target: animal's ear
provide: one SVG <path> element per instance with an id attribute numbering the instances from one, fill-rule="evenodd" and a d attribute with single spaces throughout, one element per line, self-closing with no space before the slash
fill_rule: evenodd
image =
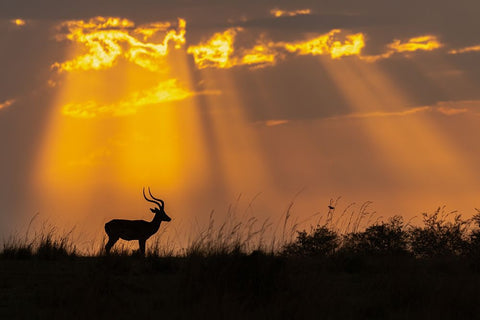
<path id="1" fill-rule="evenodd" d="M 150 208 L 150 209 L 152 213 L 156 213 L 155 209 Z"/>

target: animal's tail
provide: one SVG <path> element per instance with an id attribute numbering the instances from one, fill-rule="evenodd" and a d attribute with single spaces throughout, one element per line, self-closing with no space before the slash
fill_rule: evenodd
<path id="1" fill-rule="evenodd" d="M 104 227 L 105 231 L 107 234 L 108 235 L 110 235 L 111 227 L 109 223 L 106 223 Z"/>

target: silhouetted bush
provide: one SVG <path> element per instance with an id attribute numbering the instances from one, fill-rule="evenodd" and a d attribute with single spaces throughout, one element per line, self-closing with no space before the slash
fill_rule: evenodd
<path id="1" fill-rule="evenodd" d="M 460 255 L 465 254 L 469 246 L 467 233 L 468 225 L 468 221 L 462 220 L 461 215 L 451 212 L 447 214 L 444 211 L 444 207 L 439 207 L 433 214 L 429 215 L 426 213 L 422 213 L 424 226 L 422 227 L 412 227 L 409 233 L 410 248 L 413 254 L 419 257 L 432 257 L 437 256 Z M 453 221 L 447 221 L 448 215 L 454 215 Z"/>
<path id="2" fill-rule="evenodd" d="M 477 212 L 471 219 L 471 230 L 468 241 L 469 239 L 468 255 L 473 258 L 477 259 L 479 266 L 480 264 L 480 210 L 476 208 Z"/>
<path id="3" fill-rule="evenodd" d="M 282 253 L 286 255 L 305 256 L 328 256 L 333 254 L 339 246 L 340 238 L 338 234 L 325 226 L 318 226 L 308 233 L 304 230 L 298 232 L 296 240 L 292 243 L 285 246 Z"/>
<path id="4" fill-rule="evenodd" d="M 365 231 L 361 232 L 350 233 L 344 236 L 342 247 L 343 252 L 351 252 L 361 254 L 390 255 L 403 254 L 407 252 L 407 245 L 408 235 L 404 228 L 403 218 L 399 216 L 394 216 L 386 222 L 383 222 L 367 227 Z"/>

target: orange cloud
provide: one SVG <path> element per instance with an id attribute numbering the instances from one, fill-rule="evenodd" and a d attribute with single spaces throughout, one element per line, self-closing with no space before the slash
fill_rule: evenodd
<path id="1" fill-rule="evenodd" d="M 276 8 L 271 10 L 270 9 L 270 14 L 276 17 L 292 16 L 303 15 L 307 15 L 311 14 L 311 9 L 302 9 L 290 11 L 283 10 Z"/>
<path id="2" fill-rule="evenodd" d="M 273 47 L 272 43 L 264 43 L 259 40 L 253 48 L 247 49 L 240 49 L 235 52 L 234 44 L 237 33 L 243 29 L 238 28 L 232 28 L 220 33 L 215 33 L 208 41 L 195 45 L 189 46 L 187 52 L 193 55 L 195 63 L 199 69 L 210 68 L 231 68 L 235 66 L 247 65 L 256 68 L 264 67 L 270 65 L 274 65 L 279 54 Z"/>
<path id="3" fill-rule="evenodd" d="M 256 44 L 251 48 L 247 49 L 243 48 L 235 49 L 234 44 L 236 35 L 243 29 L 237 28 L 232 28 L 220 33 L 216 33 L 208 40 L 197 45 L 189 46 L 187 52 L 193 55 L 195 63 L 199 69 L 208 68 L 231 68 L 237 66 L 247 65 L 254 68 L 258 68 L 275 65 L 278 60 L 284 59 L 286 53 L 292 53 L 300 55 L 330 55 L 334 60 L 344 56 L 355 55 L 359 55 L 364 45 L 364 35 L 361 33 L 345 35 L 343 42 L 338 39 L 342 31 L 337 29 L 333 30 L 326 34 L 305 41 L 291 42 L 275 42 L 263 40 L 258 40 Z"/>
<path id="4" fill-rule="evenodd" d="M 185 43 L 186 21 L 180 18 L 175 29 L 170 22 L 158 22 L 137 26 L 131 20 L 112 17 L 96 17 L 87 21 L 81 20 L 66 21 L 59 26 L 57 40 L 66 40 L 81 44 L 86 49 L 86 53 L 75 57 L 68 61 L 55 63 L 51 66 L 59 71 L 88 70 L 98 70 L 110 68 L 120 59 L 124 59 L 150 71 L 161 71 L 165 65 L 165 57 L 172 46 L 177 49 L 181 48 Z M 235 39 L 243 28 L 231 28 L 221 32 L 215 33 L 207 40 L 195 45 L 190 45 L 187 49 L 187 53 L 192 55 L 198 69 L 211 68 L 231 68 L 237 66 L 248 66 L 252 68 L 260 68 L 274 65 L 288 54 L 305 55 L 328 55 L 333 59 L 337 59 L 347 56 L 357 56 L 363 60 L 371 62 L 387 58 L 396 53 L 407 53 L 417 51 L 430 51 L 440 48 L 442 45 L 435 36 L 427 35 L 411 38 L 406 41 L 396 40 L 387 45 L 387 51 L 379 55 L 367 56 L 362 56 L 362 50 L 365 46 L 365 35 L 361 33 L 350 34 L 338 29 L 303 40 L 287 42 L 274 42 L 260 37 L 252 48 L 235 47 Z M 283 11 L 278 9 L 273 9 L 271 14 L 279 16 L 302 14 L 309 14 L 310 10 Z"/>
<path id="5" fill-rule="evenodd" d="M 2 103 L 0 103 L 0 110 L 6 108 L 10 106 L 14 103 L 15 103 L 16 100 L 14 99 L 9 99 L 11 100 L 7 100 Z"/>
<path id="6" fill-rule="evenodd" d="M 193 46 L 189 46 L 187 52 L 193 55 L 195 63 L 199 69 L 210 67 L 221 68 L 229 68 L 235 65 L 230 59 L 231 56 L 234 50 L 233 47 L 234 39 L 238 29 L 233 28 L 227 30 L 222 33 L 216 33 L 206 42 Z"/>
<path id="7" fill-rule="evenodd" d="M 139 34 L 143 36 L 143 40 L 145 41 L 154 36 L 156 33 L 161 32 L 166 32 L 171 27 L 171 23 L 169 22 L 156 22 L 148 24 L 136 28 L 133 32 L 137 34 Z"/>
<path id="8" fill-rule="evenodd" d="M 88 70 L 98 70 L 112 67 L 119 58 L 123 58 L 142 67 L 151 71 L 159 71 L 169 50 L 169 44 L 173 43 L 176 49 L 180 47 L 185 43 L 185 32 L 186 22 L 182 19 L 178 20 L 177 30 L 171 29 L 167 31 L 170 23 L 155 23 L 135 28 L 135 24 L 131 20 L 112 17 L 96 17 L 88 21 L 80 20 L 67 21 L 58 26 L 59 31 L 66 31 L 66 33 L 61 33 L 57 36 L 57 40 L 67 40 L 82 44 L 88 53 L 76 57 L 69 61 L 54 64 L 51 66 L 59 71 Z M 166 32 L 161 42 L 148 42 L 147 40 L 154 36 L 158 32 Z M 137 38 L 142 35 L 142 40 Z"/>
<path id="9" fill-rule="evenodd" d="M 271 43 L 269 44 L 259 43 L 250 49 L 244 50 L 239 64 L 243 65 L 247 65 L 251 66 L 255 68 L 259 68 L 274 65 L 279 57 L 283 56 L 273 48 Z"/>
<path id="10" fill-rule="evenodd" d="M 436 110 L 438 112 L 448 116 L 456 115 L 468 112 L 468 109 L 466 108 L 459 108 L 441 107 L 437 107 Z"/>
<path id="11" fill-rule="evenodd" d="M 376 112 L 358 113 L 352 113 L 344 116 L 334 117 L 335 118 L 373 118 L 384 117 L 405 116 L 423 112 L 431 111 L 429 110 L 433 109 L 429 106 L 421 106 L 423 107 L 412 108 L 407 110 L 390 112 L 386 112 L 380 111 Z"/>
<path id="12" fill-rule="evenodd" d="M 399 111 L 384 112 L 384 111 L 361 113 L 353 113 L 341 116 L 333 117 L 334 118 L 370 118 L 393 117 L 409 116 L 414 114 L 432 112 L 439 113 L 446 116 L 453 116 L 466 113 L 472 111 L 471 109 L 480 107 L 479 101 L 449 101 L 445 102 L 438 102 L 437 104 L 430 106 L 422 106 Z"/>
<path id="13" fill-rule="evenodd" d="M 449 51 L 448 53 L 451 54 L 459 54 L 471 52 L 476 52 L 480 51 L 480 45 L 476 45 L 474 46 L 470 46 L 458 49 L 454 49 Z"/>
<path id="14" fill-rule="evenodd" d="M 289 123 L 289 120 L 268 120 L 264 122 L 265 125 L 270 127 L 273 126 L 283 125 L 284 124 Z"/>
<path id="15" fill-rule="evenodd" d="M 92 118 L 102 116 L 124 116 L 134 114 L 141 108 L 145 106 L 174 101 L 182 100 L 196 94 L 178 85 L 176 78 L 161 82 L 153 88 L 134 92 L 127 98 L 116 103 L 108 104 L 100 104 L 95 101 L 90 101 L 79 103 L 70 103 L 62 107 L 62 113 L 65 115 L 77 118 Z"/>
<path id="16" fill-rule="evenodd" d="M 344 56 L 355 55 L 359 55 L 365 45 L 364 39 L 364 35 L 361 33 L 346 35 L 344 42 L 337 40 L 337 35 L 342 31 L 338 29 L 334 29 L 327 33 L 309 40 L 290 43 L 279 43 L 278 45 L 283 46 L 287 51 L 301 55 L 329 55 L 334 59 L 336 59 Z"/>
<path id="17" fill-rule="evenodd" d="M 436 36 L 430 35 L 421 36 L 412 38 L 403 43 L 401 40 L 396 39 L 391 43 L 387 45 L 387 51 L 379 55 L 363 56 L 360 58 L 369 62 L 373 62 L 381 59 L 385 59 L 390 57 L 396 53 L 406 53 L 418 51 L 432 51 L 442 47 L 443 45 L 437 38 Z"/>
<path id="18" fill-rule="evenodd" d="M 461 100 L 457 101 L 440 101 L 432 107 L 438 112 L 444 115 L 451 116 L 468 113 L 478 115 L 478 110 L 480 110 L 480 100 Z"/>
<path id="19" fill-rule="evenodd" d="M 180 101 L 199 94 L 218 95 L 221 91 L 209 91 L 193 92 L 181 86 L 176 79 L 171 79 L 158 83 L 155 87 L 130 93 L 127 98 L 111 104 L 102 104 L 92 100 L 84 102 L 67 104 L 62 107 L 62 113 L 67 116 L 85 119 L 99 117 L 113 117 L 126 116 L 135 114 L 141 109 L 146 106 L 175 101 Z"/>
<path id="20" fill-rule="evenodd" d="M 431 51 L 440 48 L 442 45 L 438 40 L 436 36 L 428 35 L 424 35 L 426 36 L 422 36 L 409 39 L 408 41 L 403 43 L 399 40 L 395 40 L 387 46 L 396 52 L 412 52 L 420 50 L 423 51 Z"/>

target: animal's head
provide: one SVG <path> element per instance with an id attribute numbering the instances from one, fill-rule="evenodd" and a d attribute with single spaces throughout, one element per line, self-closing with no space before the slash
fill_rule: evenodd
<path id="1" fill-rule="evenodd" d="M 149 194 L 152 199 L 149 199 L 146 197 L 144 187 L 143 190 L 143 195 L 145 199 L 146 200 L 150 202 L 154 203 L 159 207 L 157 208 L 152 208 L 150 209 L 152 213 L 153 213 L 159 217 L 161 221 L 165 221 L 167 222 L 171 221 L 171 219 L 165 212 L 165 205 L 163 200 L 154 197 L 151 192 L 149 187 L 148 189 L 149 193 Z"/>

